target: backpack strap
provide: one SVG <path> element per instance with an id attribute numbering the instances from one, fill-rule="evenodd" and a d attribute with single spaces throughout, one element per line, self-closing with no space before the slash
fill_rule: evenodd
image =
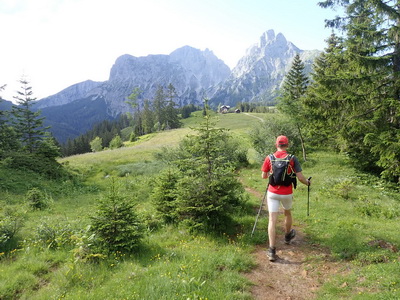
<path id="1" fill-rule="evenodd" d="M 297 177 L 295 173 L 294 167 L 290 165 L 290 162 L 294 159 L 294 155 L 292 154 L 290 154 L 289 157 L 289 163 L 288 168 L 292 169 L 291 170 L 290 178 L 291 177 L 292 179 L 292 183 L 295 190 L 297 187 Z"/>
<path id="2" fill-rule="evenodd" d="M 271 179 L 272 181 L 273 165 L 273 161 L 275 161 L 275 156 L 273 154 L 269 154 L 268 156 L 270 160 L 271 168 L 269 172 L 268 173 L 268 184 L 269 186 L 272 182 Z"/>
<path id="3" fill-rule="evenodd" d="M 276 161 L 276 156 L 275 158 L 274 154 L 270 154 L 269 157 L 271 165 L 271 168 L 269 174 L 272 174 L 273 168 L 272 169 L 273 165 L 272 167 L 273 161 Z"/>
<path id="4" fill-rule="evenodd" d="M 288 161 L 288 171 L 290 167 L 291 173 L 291 174 L 294 173 L 292 174 L 296 173 L 294 171 L 294 167 L 289 164 L 292 162 L 292 161 L 294 157 L 294 155 L 292 154 L 288 154 L 285 159 L 289 160 Z"/>

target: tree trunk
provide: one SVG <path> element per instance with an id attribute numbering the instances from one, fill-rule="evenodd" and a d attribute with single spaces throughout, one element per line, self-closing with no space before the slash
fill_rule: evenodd
<path id="1" fill-rule="evenodd" d="M 301 131 L 300 127 L 297 123 L 297 127 L 299 134 L 301 142 L 302 151 L 303 155 L 303 159 L 304 161 L 308 160 L 306 158 L 306 153 L 304 141 Z"/>

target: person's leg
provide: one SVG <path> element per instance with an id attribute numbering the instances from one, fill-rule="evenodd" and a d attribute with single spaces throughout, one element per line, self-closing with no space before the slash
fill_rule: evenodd
<path id="1" fill-rule="evenodd" d="M 293 220 L 291 212 L 291 211 L 293 199 L 292 193 L 291 195 L 288 195 L 282 199 L 281 200 L 283 208 L 284 206 L 285 224 L 285 243 L 290 245 L 290 241 L 295 237 L 296 233 L 296 231 L 292 228 Z"/>
<path id="2" fill-rule="evenodd" d="M 289 195 L 282 196 L 281 202 L 284 209 L 285 223 L 285 233 L 288 234 L 291 230 L 291 229 L 293 222 L 291 211 L 293 200 L 293 195 L 291 194 Z"/>
<path id="3" fill-rule="evenodd" d="M 280 195 L 277 195 L 268 191 L 267 196 L 267 202 L 269 215 L 268 230 L 269 243 L 270 247 L 275 247 L 276 233 L 276 226 L 279 210 L 280 204 L 280 200 L 276 197 Z"/>
<path id="4" fill-rule="evenodd" d="M 278 216 L 278 212 L 269 212 L 268 232 L 269 240 L 269 244 L 270 248 L 275 248 L 276 236 L 276 225 Z"/>
<path id="5" fill-rule="evenodd" d="M 286 234 L 290 233 L 293 222 L 291 211 L 292 210 L 286 210 L 285 208 L 284 212 L 285 218 L 285 232 Z"/>
<path id="6" fill-rule="evenodd" d="M 274 261 L 277 259 L 276 252 L 276 248 L 275 244 L 276 238 L 276 225 L 279 211 L 280 201 L 279 199 L 276 199 L 277 195 L 272 193 L 268 192 L 267 196 L 267 200 L 269 215 L 268 230 L 269 244 L 269 248 L 267 252 L 270 261 Z"/>

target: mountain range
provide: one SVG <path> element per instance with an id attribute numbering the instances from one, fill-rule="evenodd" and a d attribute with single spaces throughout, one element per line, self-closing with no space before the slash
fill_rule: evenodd
<path id="1" fill-rule="evenodd" d="M 70 86 L 56 94 L 37 101 L 34 108 L 42 110 L 46 125 L 50 125 L 54 136 L 62 143 L 69 138 L 74 138 L 90 129 L 95 123 L 108 119 L 112 119 L 131 110 L 130 106 L 126 102 L 128 97 L 137 86 L 140 90 L 139 103 L 146 99 L 153 99 L 156 91 L 160 86 L 167 87 L 170 83 L 175 87 L 177 95 L 175 101 L 178 106 L 190 104 L 202 105 L 204 98 L 209 98 L 209 104 L 214 107 L 223 104 L 233 106 L 238 102 L 260 102 L 266 104 L 274 104 L 281 85 L 295 55 L 299 53 L 308 73 L 315 58 L 321 52 L 317 50 L 302 50 L 287 40 L 282 33 L 275 35 L 274 30 L 268 30 L 260 37 L 259 41 L 250 47 L 244 56 L 232 70 L 209 49 L 202 51 L 189 46 L 182 47 L 167 55 L 150 55 L 142 57 L 137 57 L 127 54 L 118 57 L 111 69 L 109 79 L 103 82 L 97 82 L 89 80 Z"/>

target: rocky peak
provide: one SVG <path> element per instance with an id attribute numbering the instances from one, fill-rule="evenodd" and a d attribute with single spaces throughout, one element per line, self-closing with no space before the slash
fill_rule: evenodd
<path id="1" fill-rule="evenodd" d="M 288 58 L 292 58 L 297 53 L 301 53 L 302 51 L 290 42 L 289 43 L 281 32 L 276 36 L 274 30 L 270 29 L 262 34 L 258 43 L 253 45 L 246 51 L 246 55 L 241 59 L 239 61 L 237 65 L 232 71 L 232 76 L 238 78 L 253 69 L 258 68 L 264 69 L 266 72 L 275 71 L 284 63 L 286 63 Z"/>
<path id="2" fill-rule="evenodd" d="M 158 72 L 165 67 L 168 63 L 168 55 L 150 55 L 142 57 L 137 57 L 127 54 L 125 54 L 117 58 L 115 62 L 110 71 L 109 81 L 114 82 L 119 82 L 134 81 L 138 79 L 138 76 L 148 75 L 144 77 L 147 77 L 154 72 Z"/>
<path id="3" fill-rule="evenodd" d="M 259 48 L 263 48 L 264 47 L 269 43 L 275 40 L 275 34 L 274 30 L 270 29 L 262 34 L 260 38 L 259 44 Z"/>
<path id="4" fill-rule="evenodd" d="M 203 51 L 188 46 L 184 46 L 174 51 L 168 55 L 150 55 L 143 57 L 136 57 L 126 54 L 117 58 L 111 69 L 109 80 L 102 85 L 92 90 L 88 95 L 94 97 L 100 94 L 105 100 L 110 109 L 110 113 L 115 116 L 130 109 L 126 102 L 127 97 L 132 93 L 133 89 L 137 87 L 142 91 L 139 97 L 139 102 L 143 99 L 153 99 L 156 92 L 159 86 L 167 87 L 171 83 L 175 88 L 179 99 L 176 99 L 177 104 L 181 106 L 190 103 L 201 103 L 202 99 L 207 91 L 212 91 L 220 83 L 226 80 L 230 73 L 229 67 L 221 60 L 216 57 L 211 51 L 207 49 Z"/>
<path id="5" fill-rule="evenodd" d="M 307 51 L 303 51 L 287 40 L 282 33 L 275 34 L 274 30 L 271 29 L 263 33 L 257 43 L 253 45 L 246 51 L 246 55 L 240 60 L 228 79 L 216 92 L 211 101 L 212 104 L 216 104 L 221 103 L 229 105 L 235 105 L 238 101 L 245 102 L 258 101 L 266 103 L 274 103 L 278 93 L 281 84 L 287 71 L 290 69 L 292 60 L 297 53 L 302 57 Z M 306 69 L 308 64 L 312 64 L 312 60 L 306 61 Z M 306 57 L 314 56 L 315 58 L 316 53 L 311 54 Z"/>
<path id="6" fill-rule="evenodd" d="M 186 73 L 198 79 L 203 88 L 209 88 L 218 84 L 226 79 L 230 74 L 230 69 L 224 62 L 214 55 L 214 53 L 208 49 L 202 51 L 189 46 L 184 46 L 172 52 L 169 56 L 171 63 L 176 63 L 185 69 Z"/>

